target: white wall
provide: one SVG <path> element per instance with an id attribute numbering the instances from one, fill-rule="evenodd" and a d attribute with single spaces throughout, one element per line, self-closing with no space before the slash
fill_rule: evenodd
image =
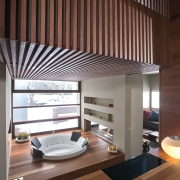
<path id="1" fill-rule="evenodd" d="M 126 89 L 126 115 L 126 121 L 125 119 L 126 125 L 126 130 L 125 139 L 126 147 L 125 151 L 126 153 L 126 157 L 130 157 L 138 155 L 142 153 L 142 139 L 143 119 L 143 113 L 142 109 L 143 105 L 142 103 L 143 97 L 143 76 L 141 75 L 129 75 L 127 76 L 126 77 L 126 85 L 125 83 Z"/>
<path id="2" fill-rule="evenodd" d="M 143 75 L 143 90 L 149 90 L 150 92 L 150 79 L 149 75 Z"/>
<path id="3" fill-rule="evenodd" d="M 151 90 L 159 90 L 159 74 L 155 74 L 153 75 L 149 75 L 150 79 L 150 86 Z"/>
<path id="4" fill-rule="evenodd" d="M 142 88 L 143 90 L 142 83 L 143 85 L 142 79 L 143 80 L 141 75 L 136 75 L 132 76 L 120 75 L 122 76 L 117 76 L 105 78 L 94 79 L 92 80 L 82 81 L 81 86 L 82 84 L 81 95 L 81 101 L 82 106 L 81 113 L 82 120 L 81 124 L 83 130 L 84 126 L 84 96 L 93 97 L 106 98 L 113 99 L 114 108 L 113 137 L 113 143 L 118 146 L 121 151 L 125 152 L 125 158 L 127 159 L 131 157 L 142 153 L 142 119 L 143 121 L 142 112 Z"/>
<path id="5" fill-rule="evenodd" d="M 159 90 L 159 74 L 152 74 L 148 75 L 143 75 L 143 90 L 151 90 L 149 91 L 154 90 Z"/>
<path id="6" fill-rule="evenodd" d="M 8 178 L 9 166 L 9 158 L 8 139 L 8 135 L 9 125 L 11 118 L 11 79 L 5 65 L 4 64 L 0 64 L 0 108 L 0 125 L 1 129 L 0 144 L 1 145 L 0 152 L 0 179 L 5 180 L 9 179 Z"/>

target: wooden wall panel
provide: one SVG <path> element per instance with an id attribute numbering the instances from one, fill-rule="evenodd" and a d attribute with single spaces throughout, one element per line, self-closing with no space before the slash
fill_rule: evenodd
<path id="1" fill-rule="evenodd" d="M 119 36 L 118 32 L 119 34 L 118 30 L 119 26 L 118 28 L 118 23 L 115 23 L 119 21 L 118 20 L 119 16 L 117 15 L 119 15 L 118 2 L 117 0 L 114 0 L 114 55 L 115 57 L 119 57 L 118 53 L 119 51 Z"/>
<path id="2" fill-rule="evenodd" d="M 80 33 L 79 34 L 79 38 L 78 36 L 80 43 L 79 41 L 80 46 L 80 48 L 79 46 L 80 51 L 84 51 L 85 49 L 85 7 L 84 0 L 80 0 L 80 10 L 79 8 L 80 13 L 79 18 L 80 18 L 79 23 L 80 21 L 79 29 Z"/>
<path id="3" fill-rule="evenodd" d="M 97 18 L 98 20 L 97 11 L 97 7 L 96 3 L 97 4 L 96 0 L 92 0 L 92 51 L 95 55 L 96 54 L 98 50 L 97 41 Z"/>
<path id="4" fill-rule="evenodd" d="M 54 0 L 51 0 L 49 4 L 49 17 L 50 15 L 49 20 L 49 44 L 50 46 L 54 46 L 54 34 L 55 36 L 54 23 L 55 20 L 54 15 L 54 9 L 55 11 L 54 7 L 55 9 L 54 5 L 55 7 Z"/>
<path id="5" fill-rule="evenodd" d="M 168 66 L 168 51 L 167 47 L 168 35 L 168 0 L 162 0 L 151 1 L 143 0 L 139 1 L 129 0 L 67 0 L 42 0 L 38 1 L 34 0 L 30 1 L 24 0 L 15 0 L 10 2 L 11 13 L 10 18 L 10 26 L 6 26 L 7 32 L 10 31 L 10 38 L 18 40 L 39 43 L 44 45 L 57 46 L 61 48 L 66 48 L 72 50 L 79 50 L 90 53 L 98 54 L 146 63 L 165 65 Z M 32 8 L 28 8 L 30 4 Z M 17 1 L 18 7 L 16 4 Z"/>
<path id="6" fill-rule="evenodd" d="M 140 30 L 140 14 L 138 6 L 136 9 L 136 38 L 137 36 L 136 40 L 137 52 L 136 51 L 137 55 L 137 61 L 140 61 L 140 32 L 139 34 Z"/>
<path id="7" fill-rule="evenodd" d="M 173 135 L 177 135 L 180 136 L 180 113 L 179 108 L 180 110 L 180 98 L 179 94 L 180 90 L 180 63 L 179 65 L 173 66 L 169 68 L 162 68 L 160 72 L 160 141 L 167 136 Z"/>
<path id="8" fill-rule="evenodd" d="M 13 74 L 10 62 L 11 62 L 11 61 L 10 57 L 11 59 L 9 52 L 8 51 L 7 44 L 5 39 L 0 39 L 0 41 L 1 49 L 3 53 L 6 60 L 8 69 L 9 69 L 9 74 L 10 72 L 11 77 L 13 77 Z"/>
<path id="9" fill-rule="evenodd" d="M 11 30 L 10 35 L 10 39 L 15 40 L 16 38 L 16 28 L 13 27 L 16 27 L 16 0 L 15 0 L 11 2 L 10 13 L 10 28 Z"/>
<path id="10" fill-rule="evenodd" d="M 123 46 L 124 48 L 123 43 L 123 28 L 121 28 L 123 25 L 123 1 L 119 1 L 119 7 L 118 5 L 119 9 L 119 24 L 118 22 L 119 26 L 119 57 L 122 58 L 123 58 Z"/>
<path id="11" fill-rule="evenodd" d="M 40 7 L 41 5 L 40 14 L 40 43 L 44 45 L 45 45 L 45 32 L 46 18 L 45 20 L 46 16 L 46 11 L 45 13 L 46 7 L 46 0 L 41 0 L 41 2 Z"/>
<path id="12" fill-rule="evenodd" d="M 180 55 L 179 51 L 180 47 L 180 4 L 178 0 L 171 0 L 170 3 L 170 64 L 168 68 L 166 68 L 162 67 L 160 73 L 160 141 L 167 136 L 171 135 L 175 135 L 180 136 L 180 98 L 179 94 L 180 90 Z"/>
<path id="13" fill-rule="evenodd" d="M 128 59 L 132 59 L 133 61 L 133 50 L 132 52 L 133 48 L 133 40 L 132 36 L 133 38 L 133 32 L 132 34 L 133 30 L 133 22 L 132 18 L 133 16 L 132 12 L 133 12 L 132 6 L 132 2 L 131 1 L 127 2 L 129 3 L 128 6 L 127 10 L 128 12 L 128 32 L 129 36 L 128 43 L 128 48 L 129 50 L 128 57 L 129 55 Z"/>
<path id="14" fill-rule="evenodd" d="M 97 31 L 98 35 L 98 54 L 102 54 L 101 55 L 104 53 L 103 46 L 103 34 L 104 36 L 103 31 L 103 16 L 104 18 L 103 9 L 103 1 L 101 0 L 99 0 L 99 4 L 98 5 L 99 9 L 98 13 L 99 11 L 98 18 L 98 33 Z"/>
<path id="15" fill-rule="evenodd" d="M 57 16 L 57 46 L 59 47 L 63 47 L 63 40 L 62 38 L 63 34 L 62 36 L 63 28 L 63 22 L 62 21 L 63 15 L 62 11 L 63 7 L 62 1 L 64 0 L 58 0 L 58 6 L 57 10 L 58 8 L 57 12 L 58 10 L 57 14 L 58 18 Z"/>
<path id="16" fill-rule="evenodd" d="M 21 0 L 21 41 L 25 42 L 26 40 L 26 33 L 27 29 L 26 28 L 27 13 L 26 9 L 27 11 L 27 0 L 23 0 L 22 2 Z"/>
<path id="17" fill-rule="evenodd" d="M 179 1 L 175 0 L 172 0 L 170 4 L 170 18 L 171 22 L 170 31 L 170 43 L 171 59 L 171 63 L 170 61 L 171 66 L 175 65 L 180 64 L 180 50 L 179 52 L 180 47 L 180 5 Z M 178 6 L 179 8 L 177 8 Z M 175 13 L 176 11 L 176 15 Z"/>
<path id="18" fill-rule="evenodd" d="M 11 49 L 12 58 L 13 66 L 13 76 L 16 77 L 17 77 L 17 73 L 16 70 L 17 72 L 16 68 L 17 70 L 16 65 L 17 65 L 16 62 L 17 57 L 16 50 L 16 46 L 17 48 L 15 41 L 11 41 L 10 43 Z"/>
<path id="19" fill-rule="evenodd" d="M 36 6 L 36 0 L 31 0 L 31 41 L 32 43 L 36 43 L 36 27 L 37 29 L 36 25 L 37 21 L 36 20 L 36 9 L 37 11 Z"/>
<path id="20" fill-rule="evenodd" d="M 0 21 L 0 38 L 4 38 L 5 36 L 5 0 L 0 0 L 0 18 L 1 16 Z"/>
<path id="21" fill-rule="evenodd" d="M 78 12 L 77 0 L 73 0 L 72 9 L 72 49 L 76 49 L 77 51 L 78 47 L 78 43 L 77 41 L 78 35 L 77 30 L 78 32 L 78 14 L 77 10 Z"/>
<path id="22" fill-rule="evenodd" d="M 114 35 L 114 31 L 113 33 L 114 29 L 114 15 L 113 17 L 114 11 L 113 0 L 111 1 L 109 1 L 109 55 L 112 56 L 114 55 L 114 46 L 113 41 L 114 43 L 114 37 L 113 39 Z"/>
<path id="23" fill-rule="evenodd" d="M 137 31 L 136 26 L 136 22 L 135 24 L 136 18 L 136 8 L 132 2 L 132 7 L 131 12 L 132 10 L 131 19 L 133 23 L 132 24 L 132 45 L 131 43 L 132 47 L 131 46 L 132 50 L 132 58 L 133 60 L 137 59 L 137 48 L 136 44 L 137 40 L 136 42 L 137 38 L 136 31 Z"/>
<path id="24" fill-rule="evenodd" d="M 87 52 L 91 52 L 91 39 L 90 41 L 91 35 L 91 27 L 90 29 L 91 23 L 90 25 L 91 20 L 90 19 L 91 15 L 90 10 L 91 12 L 90 4 L 91 6 L 90 0 L 87 0 L 86 5 L 87 5 L 86 8 L 86 18 L 87 16 L 86 21 L 86 26 L 87 24 L 86 31 L 86 43 L 87 49 L 86 50 Z"/>
<path id="25" fill-rule="evenodd" d="M 65 47 L 68 49 L 70 49 L 70 30 L 71 32 L 70 27 L 71 29 L 70 22 L 70 0 L 66 0 L 65 3 L 66 1 L 65 6 Z"/>
<path id="26" fill-rule="evenodd" d="M 104 35 L 105 33 L 104 37 L 105 41 L 104 39 L 105 45 L 105 55 L 109 55 L 109 44 L 108 46 L 109 42 L 108 38 L 109 36 L 109 18 L 108 20 L 109 12 L 109 8 L 108 10 L 109 4 L 108 5 L 109 1 L 107 0 L 105 0 L 105 3 L 104 12 L 105 10 L 104 15 L 105 13 L 104 22 L 105 26 L 104 27 Z"/>

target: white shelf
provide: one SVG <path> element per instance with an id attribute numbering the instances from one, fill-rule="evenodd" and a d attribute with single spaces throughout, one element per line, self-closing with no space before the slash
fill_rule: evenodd
<path id="1" fill-rule="evenodd" d="M 88 114 L 84 114 L 84 119 L 95 122 L 96 123 L 100 124 L 107 127 L 111 129 L 113 129 L 113 121 L 109 121 L 106 119 L 102 119 L 97 116 L 90 115 Z"/>
<path id="2" fill-rule="evenodd" d="M 97 111 L 103 112 L 109 114 L 114 114 L 114 110 L 113 107 L 107 107 L 94 104 L 84 103 L 84 108 L 85 108 Z"/>
<path id="3" fill-rule="evenodd" d="M 107 107 L 113 106 L 113 99 L 102 98 L 98 97 L 89 97 L 85 96 L 84 99 L 84 103 L 95 104 L 100 106 Z"/>

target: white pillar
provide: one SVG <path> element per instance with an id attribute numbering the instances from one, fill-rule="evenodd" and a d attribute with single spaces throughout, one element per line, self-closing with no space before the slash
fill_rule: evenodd
<path id="1" fill-rule="evenodd" d="M 0 152 L 0 179 L 5 180 L 9 179 L 8 178 L 9 168 L 9 158 L 8 139 L 8 132 L 11 115 L 11 79 L 7 70 L 5 64 L 0 64 L 0 128 L 1 126 L 0 135 L 0 147 L 1 145 Z"/>

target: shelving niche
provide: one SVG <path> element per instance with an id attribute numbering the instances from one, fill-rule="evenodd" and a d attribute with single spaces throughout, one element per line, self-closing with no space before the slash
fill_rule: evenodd
<path id="1" fill-rule="evenodd" d="M 102 98 L 94 97 L 89 97 L 85 96 L 84 99 L 84 103 L 97 105 L 107 107 L 113 107 L 113 99 Z"/>
<path id="2" fill-rule="evenodd" d="M 100 124 L 109 128 L 113 129 L 114 110 L 113 105 L 113 99 L 101 98 L 93 97 L 89 97 L 85 96 L 84 99 L 84 119 L 90 121 L 92 121 L 96 123 Z"/>

